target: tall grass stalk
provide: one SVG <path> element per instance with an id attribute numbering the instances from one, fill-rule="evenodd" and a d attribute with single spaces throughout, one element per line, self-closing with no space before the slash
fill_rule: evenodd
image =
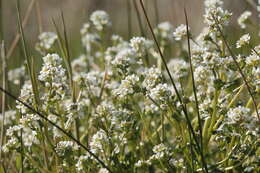
<path id="1" fill-rule="evenodd" d="M 6 56 L 8 60 L 11 57 L 19 41 L 21 36 L 19 31 L 18 33 L 17 31 L 17 33 L 14 39 L 11 43 L 11 45 L 7 50 Z M 28 6 L 26 10 L 25 16 L 24 17 L 22 21 L 22 27 L 25 28 L 28 23 L 29 19 L 30 16 L 33 9 L 34 5 L 36 1 L 37 0 L 32 0 Z"/>
<path id="2" fill-rule="evenodd" d="M 208 170 L 204 155 L 203 140 L 203 134 L 202 136 L 203 131 L 202 126 L 202 122 L 200 114 L 199 105 L 197 95 L 197 89 L 195 84 L 193 68 L 192 61 L 191 48 L 190 43 L 190 39 L 189 26 L 188 19 L 187 15 L 186 8 L 184 8 L 185 19 L 186 25 L 186 30 L 187 38 L 188 50 L 189 62 L 191 75 L 192 83 L 192 87 L 194 95 L 196 107 L 197 116 L 199 127 L 200 139 L 201 157 L 202 161 L 202 165 L 205 169 L 206 172 L 208 172 Z"/>
<path id="3" fill-rule="evenodd" d="M 127 17 L 128 21 L 127 19 L 128 25 L 128 39 L 130 40 L 132 36 L 132 11 L 131 0 L 126 0 L 127 10 Z"/>
<path id="4" fill-rule="evenodd" d="M 256 101 L 254 96 L 252 92 L 249 84 L 237 60 L 237 58 L 231 49 L 228 43 L 227 42 L 226 38 L 223 33 L 219 25 L 219 23 L 218 19 L 214 16 L 212 16 L 214 19 L 217 25 L 216 24 L 217 29 L 219 32 L 221 36 L 223 41 L 227 48 L 236 66 L 237 67 L 240 74 L 247 88 L 249 94 L 253 102 L 254 106 L 257 116 L 259 122 L 260 124 L 260 116 L 258 110 Z"/>
<path id="5" fill-rule="evenodd" d="M 4 35 L 3 22 L 3 17 L 4 19 L 3 12 L 3 0 L 0 0 L 0 40 L 3 40 L 4 39 Z"/>
<path id="6" fill-rule="evenodd" d="M 23 27 L 21 22 L 20 9 L 19 3 L 17 0 L 16 7 L 17 11 L 18 23 L 19 28 L 22 41 L 22 44 L 24 55 L 26 59 L 26 64 L 29 76 L 30 76 L 31 81 L 33 89 L 35 106 L 37 108 L 39 104 L 39 97 L 38 86 L 36 77 L 34 67 L 33 61 L 28 52 L 26 43 L 24 33 Z"/>
<path id="7" fill-rule="evenodd" d="M 7 67 L 5 53 L 5 46 L 4 41 L 2 41 L 0 47 L 1 58 L 2 64 L 2 86 L 5 90 L 6 89 L 7 83 L 6 77 L 7 71 Z M 6 101 L 6 97 L 5 93 L 2 93 L 2 110 L 1 108 L 2 114 L 1 126 L 0 143 L 0 147 L 1 149 L 2 148 L 4 141 L 4 136 L 5 128 L 4 130 L 5 121 L 5 117 Z M 3 155 L 2 156 L 2 151 L 0 148 L 0 161 L 2 167 L 4 171 L 5 169 L 5 164 L 4 166 L 5 161 Z"/>
<path id="8" fill-rule="evenodd" d="M 39 31 L 39 33 L 42 33 L 43 31 L 43 25 L 42 16 L 40 3 L 38 0 L 36 3 L 36 7 L 37 19 Z"/>
<path id="9" fill-rule="evenodd" d="M 160 24 L 159 23 L 160 16 L 159 13 L 158 0 L 153 0 L 153 4 L 155 13 L 155 20 L 156 24 Z"/>
<path id="10" fill-rule="evenodd" d="M 160 48 L 160 46 L 157 40 L 153 30 L 149 19 L 147 14 L 142 0 L 140 0 L 140 3 L 147 22 L 151 33 L 152 33 L 153 38 L 156 44 L 156 46 L 160 55 L 160 57 L 162 60 L 164 66 L 172 84 L 174 88 L 174 90 L 180 103 L 186 119 L 187 121 L 188 127 L 192 134 L 194 140 L 196 144 L 198 150 L 200 154 L 201 154 L 203 167 L 204 167 L 206 172 L 207 172 L 207 166 L 203 160 L 204 160 L 204 157 L 202 153 L 201 148 L 198 141 L 194 130 L 192 126 L 190 118 L 189 118 L 187 110 L 184 105 L 181 97 L 179 93 L 175 83 L 167 65 L 166 61 Z"/>
<path id="11" fill-rule="evenodd" d="M 141 17 L 140 12 L 138 8 L 137 2 L 136 1 L 138 0 L 133 0 L 133 2 L 135 10 L 137 17 L 138 24 L 141 34 L 141 36 L 145 37 L 145 31 L 143 26 Z"/>

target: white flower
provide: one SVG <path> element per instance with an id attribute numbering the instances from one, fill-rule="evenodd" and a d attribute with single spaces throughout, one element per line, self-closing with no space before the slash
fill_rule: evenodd
<path id="1" fill-rule="evenodd" d="M 158 84 L 155 88 L 152 88 L 149 92 L 149 96 L 156 102 L 160 102 L 158 103 L 169 101 L 167 100 L 171 97 L 172 93 L 169 86 L 166 84 L 160 84 L 162 83 Z"/>
<path id="2" fill-rule="evenodd" d="M 248 34 L 246 34 L 242 36 L 236 43 L 236 48 L 240 48 L 244 46 L 249 44 L 250 40 L 250 35 Z"/>
<path id="3" fill-rule="evenodd" d="M 112 92 L 114 93 L 114 94 L 120 98 L 124 98 L 129 95 L 131 95 L 135 93 L 135 87 L 137 87 L 137 83 L 139 82 L 139 77 L 137 75 L 133 74 L 128 76 L 123 80 L 122 79 L 120 86 Z"/>
<path id="4" fill-rule="evenodd" d="M 151 156 L 149 160 L 159 160 L 164 158 L 165 157 L 170 155 L 171 154 L 169 150 L 169 148 L 168 148 L 162 143 L 153 147 L 153 152 L 155 154 Z"/>
<path id="5" fill-rule="evenodd" d="M 14 110 L 9 110 L 4 113 L 5 115 L 5 120 L 4 121 L 5 125 L 11 125 L 14 120 L 15 122 L 16 118 L 16 111 Z M 3 113 L 0 113 L 0 124 L 2 122 L 3 118 Z"/>
<path id="6" fill-rule="evenodd" d="M 216 25 L 219 25 L 220 27 L 223 25 L 227 25 L 229 21 L 228 20 L 232 15 L 233 14 L 227 11 L 228 10 L 223 10 L 222 6 L 223 2 L 222 1 L 214 0 L 208 0 L 206 1 L 205 2 L 205 9 L 204 22 L 214 31 L 216 31 L 217 30 Z"/>
<path id="7" fill-rule="evenodd" d="M 102 31 L 105 27 L 109 26 L 111 22 L 110 23 L 109 15 L 104 11 L 99 10 L 94 12 L 93 12 L 90 17 L 91 22 L 92 22 L 98 31 Z"/>
<path id="8" fill-rule="evenodd" d="M 136 63 L 136 55 L 134 50 L 129 48 L 126 48 L 124 49 L 119 52 L 118 53 L 115 57 L 115 59 L 111 61 L 112 66 L 113 66 L 120 69 L 125 70 L 127 71 L 130 67 L 132 65 Z"/>
<path id="9" fill-rule="evenodd" d="M 82 156 L 80 156 L 78 160 L 78 161 L 75 166 L 76 166 L 77 171 L 83 171 L 84 167 L 85 164 L 87 166 L 84 162 L 88 160 L 89 158 L 90 160 L 90 156 L 86 155 Z"/>
<path id="10" fill-rule="evenodd" d="M 87 33 L 89 34 L 85 34 L 84 37 L 83 35 L 81 40 L 83 45 L 84 47 L 85 45 L 86 51 L 91 51 L 91 50 L 93 46 L 94 45 L 95 45 L 99 44 L 100 40 L 100 36 L 96 33 Z"/>
<path id="11" fill-rule="evenodd" d="M 61 141 L 59 142 L 58 142 L 55 149 L 58 155 L 63 156 L 70 153 L 70 152 L 78 150 L 79 146 L 75 143 L 71 141 Z"/>
<path id="12" fill-rule="evenodd" d="M 200 66 L 199 66 L 195 69 L 194 74 L 194 78 L 196 82 L 201 83 L 208 83 L 212 74 L 211 73 L 210 69 L 208 67 Z"/>
<path id="13" fill-rule="evenodd" d="M 157 105 L 153 104 L 148 104 L 146 105 L 145 106 L 145 113 L 150 113 L 154 114 L 159 112 L 159 107 Z"/>
<path id="14" fill-rule="evenodd" d="M 14 133 L 20 131 L 23 127 L 20 125 L 16 125 L 9 127 L 6 132 L 6 136 L 10 137 L 14 136 Z"/>
<path id="15" fill-rule="evenodd" d="M 83 36 L 87 35 L 90 31 L 90 24 L 89 23 L 85 23 L 81 29 L 80 32 L 82 36 Z"/>
<path id="16" fill-rule="evenodd" d="M 240 16 L 237 21 L 238 21 L 238 23 L 242 29 L 245 29 L 246 27 L 246 23 L 251 15 L 252 15 L 252 12 L 250 11 L 247 11 L 243 12 Z"/>
<path id="17" fill-rule="evenodd" d="M 189 64 L 185 61 L 182 59 L 177 58 L 177 59 L 175 58 L 173 59 L 171 59 L 168 64 L 168 68 L 169 68 L 171 73 L 175 79 L 183 78 L 184 77 L 188 75 Z"/>
<path id="18" fill-rule="evenodd" d="M 102 168 L 97 172 L 100 173 L 109 173 L 109 172 L 106 168 Z"/>
<path id="19" fill-rule="evenodd" d="M 159 24 L 158 24 L 157 28 L 154 29 L 154 34 L 155 32 L 156 36 L 166 41 L 168 40 L 170 41 L 172 40 L 173 26 L 168 22 L 164 22 Z"/>
<path id="20" fill-rule="evenodd" d="M 37 138 L 37 132 L 34 130 L 29 129 L 31 128 L 24 128 L 23 135 L 23 140 L 24 146 L 29 147 L 30 147 L 34 144 L 39 144 L 39 140 Z"/>
<path id="21" fill-rule="evenodd" d="M 109 139 L 108 138 L 105 131 L 103 130 L 98 130 L 100 131 L 96 132 L 96 134 L 94 134 L 91 141 L 89 145 L 90 145 L 91 151 L 94 153 L 102 152 L 103 150 L 103 145 L 101 144 L 106 143 L 107 143 Z"/>
<path id="22" fill-rule="evenodd" d="M 80 55 L 80 57 L 76 59 L 73 60 L 71 64 L 73 70 L 78 73 L 83 72 L 87 70 L 87 64 L 86 60 L 87 62 L 87 57 L 84 55 Z"/>
<path id="23" fill-rule="evenodd" d="M 151 42 L 142 37 L 133 37 L 130 41 L 130 45 L 137 54 L 138 52 L 138 56 L 142 56 L 144 55 L 146 50 L 150 48 L 152 44 Z"/>
<path id="24" fill-rule="evenodd" d="M 255 54 L 252 54 L 247 57 L 246 58 L 246 64 L 251 66 L 255 66 L 256 67 L 260 65 L 260 57 L 259 56 Z"/>
<path id="25" fill-rule="evenodd" d="M 143 82 L 143 87 L 144 87 L 148 90 L 153 88 L 162 81 L 162 74 L 160 69 L 153 67 L 150 68 L 145 70 L 144 72 L 144 76 L 145 78 Z"/>
<path id="26" fill-rule="evenodd" d="M 37 43 L 36 44 L 36 50 L 38 50 L 41 54 L 45 55 L 44 54 L 48 53 L 53 46 L 55 42 L 58 38 L 56 34 L 57 33 L 49 32 L 44 32 L 40 34 L 38 38 L 39 38 L 39 42 Z"/>
<path id="27" fill-rule="evenodd" d="M 20 123 L 24 126 L 29 125 L 27 124 L 31 125 L 31 124 L 36 122 L 41 119 L 38 117 L 40 116 L 33 114 L 26 113 L 28 114 L 24 114 L 22 117 L 21 119 L 20 117 Z"/>
<path id="28" fill-rule="evenodd" d="M 210 8 L 215 8 L 219 6 L 222 6 L 223 5 L 223 1 L 219 0 L 206 0 L 204 1 L 205 7 Z"/>
<path id="29" fill-rule="evenodd" d="M 5 153 L 6 153 L 13 149 L 15 147 L 19 145 L 20 143 L 18 139 L 14 137 L 13 137 L 9 139 L 5 145 L 2 145 L 4 146 L 0 149 Z"/>
<path id="30" fill-rule="evenodd" d="M 23 86 L 21 90 L 19 98 L 23 101 L 30 105 L 33 103 L 34 96 L 31 83 L 28 80 Z M 17 101 L 15 102 L 17 103 L 16 107 L 19 111 L 20 112 L 23 114 L 25 114 L 29 112 L 29 109 L 25 106 L 19 102 Z"/>
<path id="31" fill-rule="evenodd" d="M 228 122 L 228 123 L 233 124 L 235 124 L 243 121 L 247 119 L 252 115 L 248 114 L 250 113 L 250 109 L 240 106 L 233 108 L 229 110 L 227 114 Z"/>
<path id="32" fill-rule="evenodd" d="M 179 41 L 183 39 L 183 37 L 187 35 L 186 26 L 187 25 L 182 24 L 181 25 L 177 27 L 175 31 L 173 32 L 173 36 L 177 42 L 178 41 Z"/>
<path id="33" fill-rule="evenodd" d="M 59 56 L 58 54 L 47 54 L 43 59 L 44 63 L 42 68 L 38 77 L 39 81 L 43 82 L 45 87 L 52 90 L 53 92 L 50 94 L 44 96 L 48 98 L 44 98 L 47 99 L 49 99 L 53 101 L 55 101 L 59 100 L 64 97 L 65 93 L 65 89 L 67 86 L 67 77 L 65 71 L 65 70 L 62 66 L 62 60 Z"/>
<path id="34" fill-rule="evenodd" d="M 8 80 L 17 85 L 21 84 L 20 83 L 20 80 L 26 76 L 25 73 L 26 75 L 25 70 L 25 66 L 21 66 L 21 67 L 11 70 L 8 72 Z"/>

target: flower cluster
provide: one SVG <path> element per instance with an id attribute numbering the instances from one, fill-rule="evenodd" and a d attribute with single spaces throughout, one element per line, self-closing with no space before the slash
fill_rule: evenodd
<path id="1" fill-rule="evenodd" d="M 251 32 L 249 18 L 252 12 L 247 10 L 237 20 L 243 31 L 242 37 L 236 38 L 241 34 L 234 34 L 233 40 L 238 40 L 235 45 L 230 41 L 227 27 L 231 16 L 230 12 L 224 8 L 224 1 L 218 0 L 205 0 L 205 25 L 197 36 L 193 32 L 188 26 L 188 33 L 191 37 L 187 36 L 187 26 L 182 24 L 174 29 L 173 25 L 168 22 L 160 23 L 153 29 L 161 52 L 158 51 L 155 43 L 144 36 L 135 35 L 127 40 L 119 35 L 107 32 L 112 23 L 108 14 L 103 11 L 96 11 L 91 14 L 88 22 L 84 24 L 80 31 L 81 36 L 82 50 L 76 53 L 80 56 L 63 57 L 64 47 L 54 46 L 58 36 L 54 33 L 42 33 L 35 48 L 43 55 L 41 69 L 35 69 L 26 74 L 24 65 L 9 71 L 8 76 L 10 91 L 20 91 L 18 98 L 36 111 L 31 110 L 25 105 L 19 102 L 14 103 L 8 100 L 0 116 L 0 121 L 4 129 L 4 136 L 1 147 L 4 156 L 1 162 L 7 172 L 23 170 L 27 172 L 74 172 L 78 173 L 91 172 L 105 173 L 110 172 L 141 172 L 174 172 L 178 173 L 187 172 L 259 172 L 259 146 L 258 142 L 260 135 L 259 120 L 260 70 L 260 49 L 259 40 L 255 39 L 256 32 Z M 186 45 L 189 38 L 191 46 Z"/>
<path id="2" fill-rule="evenodd" d="M 57 33 L 49 32 L 44 32 L 40 34 L 38 38 L 39 40 L 39 41 L 36 45 L 36 50 L 37 50 L 42 54 L 44 55 L 48 53 L 52 52 L 52 50 L 54 47 L 54 45 L 58 38 L 56 34 Z"/>

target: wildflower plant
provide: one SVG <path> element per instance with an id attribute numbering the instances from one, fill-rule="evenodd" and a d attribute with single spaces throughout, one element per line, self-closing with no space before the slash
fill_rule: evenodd
<path id="1" fill-rule="evenodd" d="M 260 172 L 260 150 L 259 146 L 260 128 L 259 106 L 260 92 L 260 43 L 252 41 L 253 34 L 248 28 L 251 11 L 244 12 L 238 19 L 239 26 L 247 33 L 238 38 L 236 44 L 231 44 L 225 31 L 233 14 L 224 8 L 224 1 L 218 0 L 205 0 L 204 28 L 197 36 L 191 34 L 193 30 L 189 27 L 187 14 L 185 10 L 186 19 L 183 24 L 175 28 L 168 22 L 160 23 L 153 28 L 142 1 L 140 0 L 141 5 L 153 39 L 142 36 L 134 36 L 128 40 L 114 33 L 111 35 L 106 32 L 112 25 L 109 15 L 104 11 L 95 11 L 90 16 L 90 20 L 82 26 L 80 31 L 83 50 L 78 58 L 74 58 L 70 63 L 69 44 L 59 33 L 45 32 L 41 34 L 35 48 L 41 55 L 42 66 L 37 73 L 27 59 L 25 65 L 8 71 L 8 78 L 12 87 L 21 87 L 18 97 L 1 87 L 1 91 L 16 100 L 6 111 L 2 112 L 0 121 L 4 128 L 5 138 L 1 139 L 1 165 L 0 172 L 15 172 L 19 170 L 26 172 L 97 172 L 101 173 L 144 172 Z M 182 50 L 172 52 L 171 47 Z"/>

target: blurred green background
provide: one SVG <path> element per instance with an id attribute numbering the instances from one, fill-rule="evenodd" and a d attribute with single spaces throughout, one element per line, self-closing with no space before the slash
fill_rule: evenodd
<path id="1" fill-rule="evenodd" d="M 63 12 L 65 19 L 66 26 L 68 31 L 70 46 L 73 58 L 77 57 L 82 52 L 82 48 L 80 38 L 80 29 L 83 23 L 87 22 L 91 13 L 96 10 L 103 10 L 107 11 L 111 18 L 112 24 L 113 24 L 109 32 L 121 35 L 128 40 L 129 22 L 130 18 L 132 36 L 138 36 L 140 33 L 136 10 L 134 4 L 135 1 L 140 12 L 142 23 L 145 29 L 147 37 L 151 35 L 148 29 L 141 10 L 139 0 L 18 0 L 20 5 L 22 20 L 27 20 L 24 23 L 24 30 L 28 48 L 35 57 L 39 57 L 34 48 L 38 36 L 41 31 L 56 31 L 52 22 L 54 19 L 61 28 L 61 11 Z M 143 0 L 144 2 L 151 20 L 154 27 L 160 22 L 169 21 L 175 27 L 183 23 L 185 23 L 183 10 L 185 5 L 187 11 L 190 25 L 193 35 L 198 34 L 203 26 L 204 0 Z M 6 52 L 10 51 L 11 45 L 14 41 L 17 35 L 18 31 L 17 13 L 16 6 L 17 0 L 0 0 L 1 7 L 0 8 L 0 39 L 5 41 Z M 251 10 L 253 14 L 252 18 L 254 22 L 258 21 L 256 7 L 257 0 L 224 0 L 225 8 L 233 12 L 232 24 L 229 28 L 232 32 L 228 32 L 230 38 L 234 40 L 241 35 L 241 32 L 236 21 L 239 15 L 246 10 Z M 9 69 L 17 67 L 24 61 L 21 42 L 19 41 L 13 52 L 15 52 L 8 59 L 8 65 Z M 158 19 L 156 19 L 156 11 L 158 14 Z"/>
<path id="2" fill-rule="evenodd" d="M 34 44 L 39 33 L 39 18 L 43 31 L 54 31 L 52 20 L 60 21 L 60 11 L 63 11 L 71 39 L 76 39 L 79 35 L 79 31 L 82 24 L 88 20 L 88 16 L 95 10 L 101 9 L 107 11 L 111 17 L 113 24 L 112 29 L 113 33 L 118 33 L 126 37 L 128 31 L 127 2 L 130 2 L 131 8 L 131 20 L 133 24 L 132 27 L 135 35 L 139 35 L 139 33 L 136 12 L 133 3 L 134 0 L 18 0 L 21 5 L 21 9 L 22 17 L 24 17 L 28 11 L 29 5 L 33 3 L 32 9 L 28 18 L 28 22 L 25 27 L 26 38 L 30 40 L 30 44 Z M 184 23 L 183 7 L 186 6 L 188 13 L 191 27 L 193 32 L 197 33 L 203 25 L 203 20 L 204 6 L 203 4 L 204 0 L 143 0 L 145 2 L 151 19 L 154 19 L 153 23 L 155 26 L 155 8 L 158 8 L 159 18 L 159 22 L 166 21 L 170 21 L 175 26 Z M 17 33 L 17 23 L 16 0 L 0 0 L 2 5 L 1 10 L 2 30 L 7 49 Z M 225 0 L 225 6 L 233 12 L 233 16 L 234 22 L 237 17 L 240 14 L 246 9 L 256 11 L 254 5 L 250 5 L 250 2 L 256 2 L 256 0 Z M 139 0 L 136 0 L 138 7 L 140 8 Z M 156 2 L 157 7 L 153 6 Z M 256 12 L 253 16 L 256 17 Z M 143 21 L 144 25 L 146 24 L 144 20 Z M 144 19 L 142 14 L 141 18 Z"/>

